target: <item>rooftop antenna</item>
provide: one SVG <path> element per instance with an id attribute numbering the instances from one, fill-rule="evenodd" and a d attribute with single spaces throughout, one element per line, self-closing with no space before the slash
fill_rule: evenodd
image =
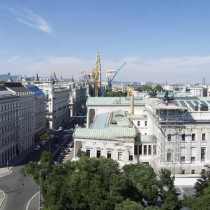
<path id="1" fill-rule="evenodd" d="M 36 80 L 39 81 L 39 77 L 37 72 L 36 75 Z"/>
<path id="2" fill-rule="evenodd" d="M 12 74 L 8 73 L 10 83 L 11 82 L 13 82 L 12 79 L 11 75 Z"/>
<path id="3" fill-rule="evenodd" d="M 54 77 L 55 81 L 59 81 L 58 80 L 56 76 L 55 71 L 54 73 Z"/>

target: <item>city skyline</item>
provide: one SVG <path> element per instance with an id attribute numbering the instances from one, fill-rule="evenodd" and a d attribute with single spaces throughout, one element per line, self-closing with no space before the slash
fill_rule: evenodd
<path id="1" fill-rule="evenodd" d="M 54 1 L 46 0 L 28 1 L 24 0 L 18 3 L 13 0 L 3 0 L 0 9 L 0 45 L 1 49 L 0 56 L 0 64 L 1 74 L 6 74 L 9 72 L 14 75 L 17 74 L 32 76 L 37 73 L 41 76 L 50 76 L 54 71 L 60 77 L 69 78 L 73 75 L 77 80 L 81 75 L 81 71 L 91 71 L 95 63 L 95 56 L 98 48 L 101 56 L 102 71 L 109 69 L 118 69 L 125 61 L 127 64 L 117 76 L 115 80 L 134 82 L 141 82 L 145 81 L 174 83 L 179 82 L 201 82 L 203 77 L 207 78 L 205 83 L 209 83 L 208 78 L 210 74 L 208 70 L 210 66 L 210 47 L 209 38 L 210 30 L 208 26 L 210 24 L 209 11 L 210 2 L 206 0 L 199 1 L 171 1 L 161 0 L 159 1 L 133 0 L 132 3 L 125 0 L 119 1 L 106 1 L 102 0 L 82 1 Z"/>

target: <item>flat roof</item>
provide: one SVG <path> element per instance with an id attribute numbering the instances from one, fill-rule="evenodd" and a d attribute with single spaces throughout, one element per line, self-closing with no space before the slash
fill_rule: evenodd
<path id="1" fill-rule="evenodd" d="M 76 128 L 74 135 L 75 138 L 97 139 L 112 140 L 119 138 L 135 138 L 136 134 L 136 131 L 131 121 L 130 121 L 128 112 L 119 110 L 121 111 L 119 111 L 109 112 L 98 115 L 96 117 L 94 122 L 90 128 Z"/>
<path id="2" fill-rule="evenodd" d="M 89 106 L 129 106 L 130 104 L 130 97 L 88 97 L 86 105 Z M 145 105 L 145 101 L 144 98 L 142 98 L 136 97 L 138 98 L 134 98 L 134 105 Z"/>
<path id="3" fill-rule="evenodd" d="M 133 120 L 147 120 L 147 115 L 133 115 L 129 116 L 130 119 Z"/>

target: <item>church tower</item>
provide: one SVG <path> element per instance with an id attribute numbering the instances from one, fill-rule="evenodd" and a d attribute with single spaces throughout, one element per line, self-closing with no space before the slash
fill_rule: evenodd
<path id="1" fill-rule="evenodd" d="M 100 95 L 101 91 L 101 65 L 99 51 L 97 51 L 96 60 L 94 71 L 93 70 L 94 76 L 94 89 L 95 97 L 98 97 Z"/>

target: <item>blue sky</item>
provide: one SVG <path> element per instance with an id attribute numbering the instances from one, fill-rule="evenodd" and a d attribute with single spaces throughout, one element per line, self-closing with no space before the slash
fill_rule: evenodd
<path id="1" fill-rule="evenodd" d="M 126 60 L 127 64 L 117 76 L 116 80 L 130 81 L 137 82 L 144 81 L 163 82 L 167 81 L 171 83 L 178 82 L 202 82 L 202 77 L 206 77 L 206 82 L 210 83 L 210 0 L 204 0 L 101 0 L 23 0 L 19 1 L 15 0 L 1 0 L 0 9 L 0 74 L 4 73 L 19 74 L 31 76 L 38 72 L 42 76 L 47 76 L 55 71 L 58 76 L 69 77 L 73 75 L 78 79 L 81 75 L 81 71 L 89 71 L 93 68 L 97 49 L 100 51 L 102 67 L 103 72 L 109 69 L 118 69 Z"/>

